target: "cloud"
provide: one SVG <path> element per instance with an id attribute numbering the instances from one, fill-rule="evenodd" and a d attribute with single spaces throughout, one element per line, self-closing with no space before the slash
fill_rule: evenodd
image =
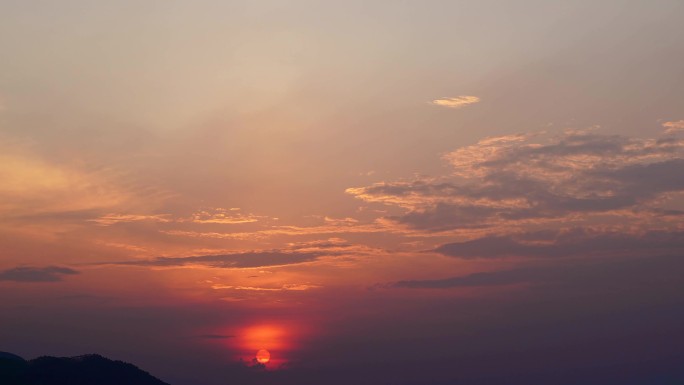
<path id="1" fill-rule="evenodd" d="M 457 109 L 464 107 L 471 104 L 478 103 L 480 100 L 480 98 L 475 96 L 459 96 L 455 97 L 446 97 L 439 99 L 432 100 L 430 103 L 434 105 L 450 108 Z"/>
<path id="2" fill-rule="evenodd" d="M 434 251 L 447 256 L 466 259 L 479 258 L 494 258 L 520 256 L 525 257 L 566 257 L 570 256 L 635 255 L 645 252 L 667 254 L 684 254 L 684 232 L 650 231 L 639 234 L 616 232 L 600 232 L 577 228 L 567 230 L 553 230 L 530 232 L 506 236 L 489 236 L 463 242 L 450 243 L 439 246 Z"/>
<path id="3" fill-rule="evenodd" d="M 147 260 L 139 260 L 102 263 L 102 265 L 110 265 L 150 266 L 157 267 L 202 266 L 214 268 L 248 268 L 275 267 L 313 262 L 325 257 L 344 257 L 352 255 L 356 256 L 370 253 L 374 250 L 363 246 L 350 244 L 344 240 L 336 238 L 309 242 L 293 243 L 282 249 L 249 251 L 220 254 L 182 257 L 159 257 Z"/>
<path id="4" fill-rule="evenodd" d="M 268 217 L 241 213 L 239 208 L 232 208 L 228 209 L 218 208 L 213 209 L 206 209 L 195 212 L 188 218 L 172 218 L 170 214 L 159 214 L 155 215 L 137 214 L 121 214 L 111 213 L 103 215 L 95 219 L 91 219 L 90 222 L 95 222 L 103 226 L 108 226 L 119 223 L 139 222 L 143 221 L 163 223 L 175 222 L 178 223 L 189 222 L 203 224 L 240 224 L 256 222 Z"/>
<path id="5" fill-rule="evenodd" d="M 200 335 L 194 336 L 194 338 L 205 339 L 226 339 L 235 338 L 235 336 L 233 335 L 229 335 L 209 334 L 203 334 L 205 335 Z"/>
<path id="6" fill-rule="evenodd" d="M 65 230 L 62 226 L 43 226 L 46 222 L 67 220 L 77 222 L 100 219 L 101 223 L 136 220 L 135 215 L 104 214 L 117 212 L 123 208 L 134 210 L 139 207 L 149 211 L 173 195 L 169 191 L 149 185 L 149 181 L 140 179 L 133 174 L 117 167 L 105 167 L 99 163 L 84 160 L 75 155 L 68 161 L 54 161 L 49 155 L 36 153 L 36 148 L 20 140 L 13 140 L 0 134 L 0 186 L 0 214 L 12 230 L 34 229 L 40 227 L 49 232 L 57 232 Z"/>
<path id="7" fill-rule="evenodd" d="M 218 208 L 211 210 L 202 210 L 193 214 L 190 220 L 191 222 L 204 224 L 208 223 L 219 224 L 239 224 L 256 222 L 267 217 L 263 216 L 259 216 L 252 214 L 245 214 L 241 212 L 239 208 L 232 208 L 228 209 Z"/>
<path id="8" fill-rule="evenodd" d="M 622 213 L 626 212 L 657 213 L 664 209 L 659 206 L 671 193 L 684 193 L 684 178 L 677 178 L 684 166 L 684 141 L 673 137 L 663 137 L 655 139 L 636 139 L 613 135 L 602 135 L 587 131 L 567 131 L 560 135 L 522 134 L 484 139 L 473 145 L 458 149 L 443 156 L 453 167 L 451 175 L 433 179 L 424 178 L 411 181 L 383 182 L 368 186 L 347 189 L 347 193 L 367 202 L 375 202 L 404 208 L 406 213 L 389 219 L 414 229 L 432 231 L 513 226 L 532 222 L 537 223 L 583 218 L 593 214 Z"/>
<path id="9" fill-rule="evenodd" d="M 119 223 L 124 223 L 146 221 L 165 223 L 172 221 L 169 218 L 169 214 L 150 215 L 132 214 L 117 214 L 111 213 L 109 214 L 103 215 L 95 219 L 88 220 L 103 226 L 107 226 Z"/>
<path id="10" fill-rule="evenodd" d="M 314 261 L 325 254 L 320 252 L 293 252 L 271 251 L 257 251 L 253 252 L 246 252 L 226 254 L 182 257 L 173 258 L 169 257 L 160 257 L 145 261 L 134 261 L 118 262 L 114 264 L 125 265 L 152 266 L 165 267 L 199 265 L 216 268 L 245 268 L 268 267 L 297 264 Z"/>
<path id="11" fill-rule="evenodd" d="M 279 287 L 264 287 L 242 286 L 234 286 L 228 285 L 216 284 L 212 286 L 212 289 L 218 290 L 227 289 L 242 291 L 305 291 L 321 287 L 317 285 L 299 284 L 289 284 L 283 285 Z"/>
<path id="12" fill-rule="evenodd" d="M 0 281 L 31 282 L 54 282 L 61 281 L 64 275 L 72 275 L 79 274 L 79 272 L 70 268 L 54 266 L 49 266 L 47 267 L 17 267 L 0 272 Z"/>
<path id="13" fill-rule="evenodd" d="M 490 286 L 502 286 L 522 284 L 530 284 L 546 290 L 553 288 L 565 288 L 572 292 L 585 290 L 592 292 L 598 287 L 611 287 L 622 288 L 630 286 L 635 288 L 652 283 L 660 284 L 669 281 L 673 284 L 679 285 L 680 280 L 676 279 L 684 270 L 684 260 L 679 256 L 657 256 L 653 257 L 628 258 L 619 260 L 610 259 L 587 261 L 575 261 L 571 263 L 535 266 L 529 266 L 508 270 L 475 273 L 463 276 L 429 280 L 406 280 L 378 286 L 388 288 L 433 289 L 445 289 Z"/>
<path id="14" fill-rule="evenodd" d="M 540 269 L 519 269 L 505 271 L 476 273 L 464 276 L 430 280 L 406 280 L 384 285 L 386 287 L 402 288 L 421 289 L 442 289 L 485 286 L 498 286 L 522 283 L 541 282 L 549 279 L 548 274 L 540 274 Z"/>
<path id="15" fill-rule="evenodd" d="M 661 125 L 665 128 L 666 128 L 665 133 L 668 134 L 673 134 L 682 131 L 684 131 L 684 120 L 681 120 L 677 121 L 673 121 L 665 122 Z"/>
<path id="16" fill-rule="evenodd" d="M 5 149 L 0 149 L 0 179 L 4 181 L 0 186 L 0 212 L 5 217 L 15 217 L 84 211 L 111 207 L 129 200 L 131 196 L 127 192 L 117 189 L 107 172 L 88 172 L 55 165 L 37 158 L 28 154 L 14 154 Z"/>
<path id="17" fill-rule="evenodd" d="M 282 235 L 286 236 L 319 235 L 336 235 L 348 233 L 376 233 L 405 232 L 384 220 L 378 219 L 371 223 L 362 223 L 352 218 L 341 218 L 343 219 L 324 217 L 324 224 L 316 226 L 295 226 L 291 225 L 281 226 L 272 226 L 268 229 L 249 232 L 208 232 L 173 230 L 163 230 L 160 232 L 171 235 L 198 238 L 237 239 L 241 240 L 248 239 L 257 239 Z"/>

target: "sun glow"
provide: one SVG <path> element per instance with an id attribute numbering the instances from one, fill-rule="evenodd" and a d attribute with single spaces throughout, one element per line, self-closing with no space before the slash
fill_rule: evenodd
<path id="1" fill-rule="evenodd" d="M 282 327 L 267 325 L 257 326 L 251 327 L 245 330 L 243 344 L 244 342 L 244 347 L 250 350 L 273 349 L 281 349 L 285 347 L 286 343 L 285 339 L 286 335 L 285 331 Z"/>
<path id="2" fill-rule="evenodd" d="M 237 333 L 237 337 L 234 341 L 236 350 L 237 357 L 262 364 L 268 364 L 274 368 L 276 368 L 288 361 L 288 355 L 294 348 L 295 331 L 282 325 L 264 324 L 250 326 Z M 276 356 L 272 356 L 275 351 Z"/>

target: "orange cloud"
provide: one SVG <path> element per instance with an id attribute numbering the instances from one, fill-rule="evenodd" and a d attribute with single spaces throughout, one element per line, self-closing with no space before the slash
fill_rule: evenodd
<path id="1" fill-rule="evenodd" d="M 599 214 L 606 215 L 628 211 L 640 212 L 639 217 L 646 218 L 645 212 L 656 212 L 660 215 L 673 215 L 679 212 L 663 209 L 662 204 L 674 194 L 684 193 L 684 182 L 672 177 L 684 166 L 684 140 L 673 138 L 642 139 L 605 135 L 576 130 L 557 135 L 516 135 L 485 139 L 473 145 L 460 148 L 443 157 L 453 165 L 452 175 L 436 178 L 423 178 L 409 182 L 402 181 L 377 183 L 370 186 L 346 189 L 348 193 L 364 201 L 400 207 L 407 211 L 404 215 L 387 218 L 410 228 L 434 232 L 462 229 L 492 228 L 528 224 L 551 223 L 560 219 L 576 220 Z"/>
<path id="2" fill-rule="evenodd" d="M 100 225 L 106 226 L 118 223 L 127 222 L 149 221 L 156 222 L 165 223 L 173 221 L 169 218 L 170 214 L 148 215 L 122 214 L 115 214 L 107 214 L 95 219 L 89 221 L 97 223 Z"/>
<path id="3" fill-rule="evenodd" d="M 178 223 L 187 222 L 203 224 L 241 224 L 257 222 L 262 219 L 268 217 L 241 213 L 239 208 L 224 209 L 222 208 L 208 209 L 198 211 L 194 213 L 188 218 L 172 218 L 170 214 L 158 214 L 154 215 L 138 214 L 123 214 L 111 213 L 103 215 L 95 219 L 89 220 L 104 226 L 121 223 L 147 221 L 152 222 L 165 223 L 176 222 Z"/>
<path id="4" fill-rule="evenodd" d="M 242 286 L 234 286 L 228 285 L 216 284 L 212 285 L 212 289 L 219 290 L 223 289 L 227 289 L 243 291 L 305 291 L 321 287 L 317 285 L 299 284 L 289 284 L 283 285 L 279 287 L 264 287 Z"/>
<path id="5" fill-rule="evenodd" d="M 128 201 L 132 198 L 131 193 L 117 188 L 116 183 L 104 172 L 90 173 L 51 164 L 27 155 L 5 153 L 0 156 L 0 179 L 4 182 L 0 183 L 0 211 L 6 216 L 23 216 L 52 213 L 110 208 Z"/>
<path id="6" fill-rule="evenodd" d="M 233 239 L 242 240 L 253 239 L 257 239 L 274 236 L 299 236 L 329 234 L 358 233 L 405 232 L 380 218 L 371 223 L 360 223 L 356 220 L 351 218 L 338 219 L 324 218 L 325 224 L 318 226 L 274 226 L 264 230 L 259 230 L 251 232 L 209 232 L 174 230 L 165 230 L 160 232 L 171 235 L 198 238 Z"/>
<path id="7" fill-rule="evenodd" d="M 430 103 L 439 106 L 448 108 L 457 109 L 464 107 L 468 105 L 473 104 L 480 102 L 480 98 L 475 96 L 459 96 L 455 97 L 446 97 L 439 99 L 432 100 Z"/>
<path id="8" fill-rule="evenodd" d="M 229 224 L 239 224 L 256 222 L 267 217 L 250 214 L 245 214 L 241 212 L 239 208 L 232 208 L 228 209 L 220 208 L 216 208 L 212 210 L 202 210 L 193 214 L 190 221 L 196 223 Z"/>
<path id="9" fill-rule="evenodd" d="M 666 128 L 665 133 L 667 134 L 671 134 L 676 133 L 682 131 L 684 131 L 684 120 L 681 120 L 677 121 L 671 121 L 663 123 L 662 126 Z"/>

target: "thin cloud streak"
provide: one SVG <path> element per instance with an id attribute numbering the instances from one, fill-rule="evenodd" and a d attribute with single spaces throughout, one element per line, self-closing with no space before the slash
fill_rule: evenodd
<path id="1" fill-rule="evenodd" d="M 237 337 L 234 335 L 228 335 L 210 334 L 206 334 L 202 335 L 193 336 L 194 338 L 203 339 L 208 339 L 212 340 L 219 339 L 229 339 Z"/>
<path id="2" fill-rule="evenodd" d="M 75 275 L 81 273 L 78 271 L 70 268 L 55 266 L 50 266 L 46 267 L 17 267 L 0 272 L 0 281 L 29 282 L 57 282 L 62 280 L 64 276 L 71 275 Z"/>
<path id="3" fill-rule="evenodd" d="M 262 251 L 258 252 L 248 252 L 229 254 L 209 255 L 182 257 L 159 257 L 154 259 L 143 261 L 129 261 L 109 263 L 104 264 L 138 266 L 163 267 L 200 266 L 215 268 L 247 268 L 274 267 L 312 262 L 325 255 L 325 253 L 307 252 L 300 253 L 292 252 L 268 251 Z"/>
<path id="4" fill-rule="evenodd" d="M 445 97 L 438 99 L 432 100 L 430 103 L 437 106 L 449 108 L 454 109 L 459 109 L 469 105 L 474 104 L 480 102 L 480 98 L 475 96 L 459 96 L 455 97 Z"/>
<path id="5" fill-rule="evenodd" d="M 280 267 L 315 262 L 327 257 L 345 257 L 345 258 L 376 254 L 378 251 L 365 246 L 351 244 L 342 239 L 335 238 L 325 240 L 293 243 L 281 249 L 244 251 L 230 253 L 180 257 L 161 257 L 145 260 L 136 260 L 98 263 L 98 265 L 112 265 L 162 267 L 176 267 L 199 266 L 210 268 L 235 269 L 247 269 L 267 267 Z"/>
<path id="6" fill-rule="evenodd" d="M 324 235 L 347 234 L 396 233 L 407 233 L 406 229 L 400 229 L 392 223 L 381 218 L 375 220 L 371 223 L 361 223 L 350 218 L 332 220 L 327 218 L 325 224 L 317 226 L 297 226 L 291 225 L 275 226 L 262 230 L 257 230 L 250 232 L 216 232 L 173 230 L 162 230 L 163 233 L 176 236 L 181 236 L 199 238 L 234 239 L 240 240 L 257 239 L 275 236 L 305 236 Z"/>
<path id="7" fill-rule="evenodd" d="M 119 214 L 111 213 L 109 214 L 103 215 L 95 219 L 90 219 L 89 222 L 94 222 L 102 226 L 108 226 L 119 223 L 123 223 L 138 222 L 146 221 L 163 223 L 167 223 L 172 221 L 169 214 L 148 215 L 136 214 Z"/>
<path id="8" fill-rule="evenodd" d="M 545 231 L 529 232 L 505 236 L 487 236 L 469 241 L 445 244 L 437 247 L 434 251 L 443 255 L 463 259 L 517 257 L 543 257 L 598 256 L 612 255 L 631 256 L 652 252 L 664 255 L 680 254 L 684 252 L 684 232 L 650 231 L 642 233 L 609 232 L 593 231 L 582 228 L 575 228 L 559 231 L 549 230 Z"/>
<path id="9" fill-rule="evenodd" d="M 684 271 L 684 264 L 680 256 L 661 256 L 645 257 L 641 257 L 616 260 L 610 258 L 596 261 L 575 261 L 568 263 L 537 266 L 530 266 L 507 270 L 475 273 L 463 276 L 440 279 L 414 280 L 406 280 L 375 286 L 379 288 L 436 289 L 453 289 L 473 287 L 517 285 L 521 284 L 532 285 L 543 288 L 560 287 L 569 290 L 574 286 L 583 287 L 587 290 L 599 285 L 606 287 L 614 286 L 618 288 L 627 284 L 637 286 L 649 282 L 665 282 Z M 669 282 L 674 284 L 677 280 Z"/>
<path id="10" fill-rule="evenodd" d="M 269 292 L 296 291 L 306 291 L 317 288 L 322 287 L 318 285 L 298 284 L 289 284 L 283 285 L 279 287 L 266 287 L 244 286 L 236 286 L 228 285 L 216 284 L 212 285 L 212 289 L 219 290 L 225 290 L 225 289 L 241 291 L 265 291 Z"/>
<path id="11" fill-rule="evenodd" d="M 141 222 L 145 221 L 163 223 L 186 223 L 209 224 L 244 224 L 257 222 L 268 217 L 241 213 L 239 208 L 225 209 L 221 208 L 207 209 L 200 210 L 194 213 L 189 217 L 178 217 L 174 218 L 171 214 L 157 214 L 153 215 L 141 214 L 133 214 L 111 213 L 99 216 L 98 218 L 88 220 L 103 226 L 108 226 L 120 223 Z"/>

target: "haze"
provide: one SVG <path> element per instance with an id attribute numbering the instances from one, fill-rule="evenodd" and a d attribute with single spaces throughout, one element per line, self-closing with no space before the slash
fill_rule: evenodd
<path id="1" fill-rule="evenodd" d="M 4 0 L 0 6 L 0 348 L 26 357 L 95 353 L 133 363 L 174 385 L 263 384 L 497 384 L 534 383 L 669 384 L 682 381 L 684 306 L 684 5 L 680 0 L 510 1 L 24 1 Z M 249 367 L 260 348 L 271 352 L 266 370 Z"/>

